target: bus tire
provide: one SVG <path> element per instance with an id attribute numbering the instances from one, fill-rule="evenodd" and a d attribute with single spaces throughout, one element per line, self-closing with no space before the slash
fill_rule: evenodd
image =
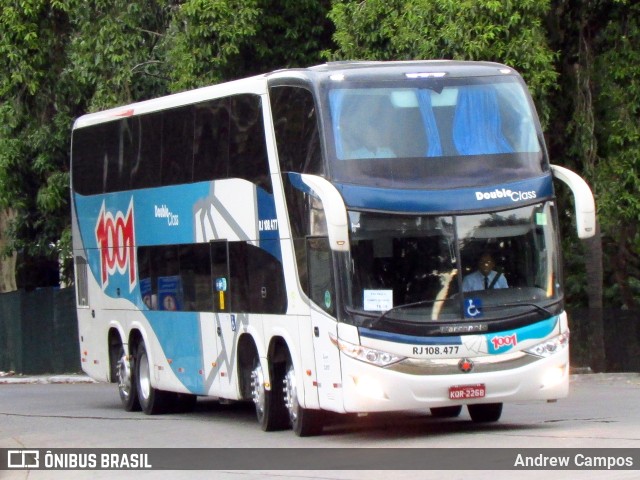
<path id="1" fill-rule="evenodd" d="M 283 381 L 282 369 L 278 364 L 274 364 L 271 379 L 271 389 L 267 390 L 265 386 L 264 374 L 260 360 L 256 357 L 253 368 L 251 372 L 251 397 L 255 407 L 257 420 L 260 426 L 263 431 L 272 431 L 283 430 L 287 428 L 287 419 L 282 387 Z"/>
<path id="2" fill-rule="evenodd" d="M 307 409 L 300 406 L 297 394 L 297 385 L 295 369 L 291 360 L 288 360 L 286 374 L 284 378 L 284 399 L 288 414 L 291 427 L 297 436 L 304 437 L 309 436 L 313 436 L 321 434 L 323 429 L 323 424 L 320 410 Z"/>
<path id="3" fill-rule="evenodd" d="M 136 357 L 135 382 L 141 409 L 148 415 L 153 415 L 166 412 L 172 400 L 172 394 L 155 388 L 151 384 L 151 368 L 144 341 L 140 341 L 137 350 Z"/>
<path id="4" fill-rule="evenodd" d="M 467 408 L 472 420 L 477 423 L 484 423 L 495 422 L 499 420 L 501 416 L 503 405 L 502 403 L 492 403 L 488 404 L 476 404 L 468 405 Z"/>
<path id="5" fill-rule="evenodd" d="M 438 407 L 431 408 L 430 411 L 432 416 L 438 418 L 454 418 L 459 416 L 462 410 L 462 406 L 458 406 Z"/>
<path id="6" fill-rule="evenodd" d="M 131 356 L 131 361 L 128 360 L 122 345 L 120 345 L 116 367 L 116 376 L 118 387 L 119 396 L 122 404 L 125 411 L 139 411 L 141 408 L 138 398 L 136 386 L 136 382 L 134 376 L 135 362 Z"/>

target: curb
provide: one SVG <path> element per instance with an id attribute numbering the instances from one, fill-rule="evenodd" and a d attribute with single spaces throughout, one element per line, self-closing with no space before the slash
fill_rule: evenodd
<path id="1" fill-rule="evenodd" d="M 99 383 L 85 375 L 75 374 L 49 375 L 43 375 L 29 376 L 17 375 L 10 373 L 0 372 L 0 385 L 5 384 L 69 384 L 92 383 Z"/>

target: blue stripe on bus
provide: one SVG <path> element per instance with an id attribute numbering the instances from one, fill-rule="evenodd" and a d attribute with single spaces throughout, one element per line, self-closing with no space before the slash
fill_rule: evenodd
<path id="1" fill-rule="evenodd" d="M 515 207 L 539 199 L 547 198 L 553 195 L 552 176 L 548 174 L 541 177 L 503 184 L 450 190 L 430 190 L 381 188 L 349 184 L 333 183 L 341 193 L 348 208 L 358 210 L 417 213 L 458 212 L 486 209 Z"/>
<path id="2" fill-rule="evenodd" d="M 364 327 L 360 327 L 359 332 L 362 337 L 399 343 L 417 345 L 462 345 L 462 340 L 460 336 L 432 337 L 421 337 L 403 334 L 393 333 L 369 329 Z"/>
<path id="3" fill-rule="evenodd" d="M 87 260 L 92 274 L 101 286 L 101 251 L 97 248 L 96 227 L 101 214 L 110 216 L 112 220 L 125 217 L 131 204 L 133 208 L 133 219 L 136 246 L 153 246 L 171 244 L 191 244 L 195 242 L 196 236 L 194 217 L 194 209 L 198 202 L 209 196 L 211 189 L 211 181 L 191 184 L 113 193 L 91 196 L 73 195 L 83 247 L 87 254 Z M 273 195 L 257 187 L 257 211 L 259 226 L 259 238 L 255 239 L 259 246 L 281 262 L 282 256 L 279 238 L 279 229 Z M 127 298 L 141 308 L 139 288 L 132 289 L 126 272 L 116 271 L 109 275 L 108 284 L 104 289 L 105 294 L 113 298 Z"/>
<path id="4" fill-rule="evenodd" d="M 488 354 L 499 354 L 504 353 L 514 348 L 517 344 L 527 340 L 543 339 L 549 336 L 558 325 L 559 317 L 555 316 L 546 320 L 517 329 L 504 331 L 493 334 L 486 334 L 488 349 Z"/>
<path id="5" fill-rule="evenodd" d="M 288 172 L 288 178 L 292 186 L 298 190 L 302 191 L 303 193 L 312 194 L 316 195 L 312 190 L 302 179 L 301 174 L 292 172 Z"/>
<path id="6" fill-rule="evenodd" d="M 275 204 L 273 195 L 258 187 L 257 190 L 258 217 L 259 223 L 259 246 L 264 250 L 268 252 L 282 263 L 282 256 L 280 244 L 280 236 Z"/>
<path id="7" fill-rule="evenodd" d="M 191 393 L 200 394 L 206 394 L 204 377 L 201 373 L 203 369 L 203 354 L 202 350 L 200 321 L 199 314 L 194 312 L 180 312 L 146 311 L 144 313 L 150 324 L 159 342 L 165 357 L 171 362 L 170 367 L 178 379 Z"/>
<path id="8" fill-rule="evenodd" d="M 514 348 L 517 344 L 527 340 L 543 339 L 547 337 L 557 328 L 559 317 L 555 316 L 548 319 L 521 328 L 488 334 L 482 334 L 487 341 L 488 354 L 502 354 Z M 413 345 L 462 345 L 462 336 L 438 336 L 426 337 L 386 332 L 362 327 L 360 327 L 359 332 L 362 337 L 398 343 Z M 469 335 L 478 335 L 473 333 Z"/>

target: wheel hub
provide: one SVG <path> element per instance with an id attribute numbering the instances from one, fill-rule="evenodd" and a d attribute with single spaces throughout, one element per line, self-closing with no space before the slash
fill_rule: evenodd
<path id="1" fill-rule="evenodd" d="M 265 410 L 265 402 L 264 381 L 264 377 L 262 368 L 259 362 L 254 368 L 251 373 L 251 396 L 256 408 L 256 410 L 259 416 L 263 415 Z"/>
<path id="2" fill-rule="evenodd" d="M 284 385 L 283 389 L 284 393 L 284 400 L 289 416 L 292 425 L 294 425 L 297 420 L 298 412 L 297 408 L 298 406 L 297 391 L 295 373 L 293 366 L 290 366 L 287 371 L 284 381 Z"/>
<path id="3" fill-rule="evenodd" d="M 131 370 L 129 361 L 127 359 L 126 355 L 123 354 L 119 360 L 117 366 L 117 371 L 118 387 L 121 394 L 124 398 L 128 398 L 131 393 Z"/>

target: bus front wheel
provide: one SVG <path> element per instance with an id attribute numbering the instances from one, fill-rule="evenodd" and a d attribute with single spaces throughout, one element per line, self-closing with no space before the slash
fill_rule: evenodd
<path id="1" fill-rule="evenodd" d="M 287 366 L 287 371 L 284 380 L 284 397 L 285 405 L 287 409 L 290 423 L 293 430 L 300 437 L 319 435 L 322 431 L 323 427 L 321 414 L 321 410 L 314 410 L 301 407 L 298 399 L 296 375 L 292 361 L 289 359 Z"/>
<path id="2" fill-rule="evenodd" d="M 459 416 L 462 410 L 462 406 L 449 406 L 447 407 L 435 407 L 430 409 L 431 415 L 436 418 L 454 418 Z"/>
<path id="3" fill-rule="evenodd" d="M 467 408 L 473 422 L 484 423 L 495 422 L 499 420 L 501 416 L 503 405 L 502 403 L 492 403 L 488 404 L 476 404 L 468 405 Z"/>

